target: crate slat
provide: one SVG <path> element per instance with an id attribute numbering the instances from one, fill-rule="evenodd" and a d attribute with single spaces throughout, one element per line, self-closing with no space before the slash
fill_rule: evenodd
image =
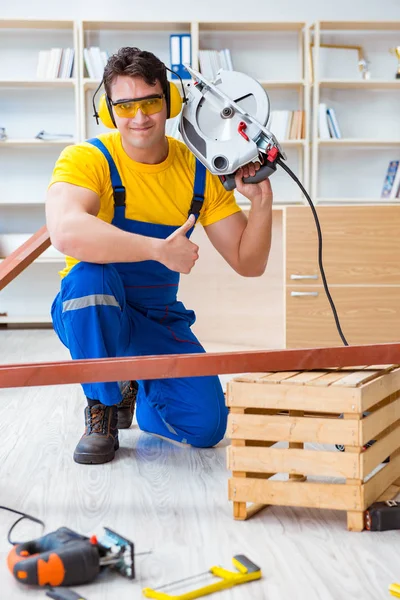
<path id="1" fill-rule="evenodd" d="M 364 497 L 364 503 L 363 510 L 366 510 L 380 495 L 386 489 L 398 479 L 400 468 L 400 452 L 397 452 L 385 466 L 377 473 L 373 476 L 363 485 Z"/>
<path id="2" fill-rule="evenodd" d="M 379 377 L 365 384 L 361 389 L 362 393 L 361 402 L 361 410 L 363 413 L 385 398 L 400 390 L 400 369 L 398 368 L 387 373 L 384 373 Z"/>
<path id="3" fill-rule="evenodd" d="M 285 448 L 238 447 L 231 446 L 228 450 L 228 470 L 237 471 L 300 474 L 319 476 L 352 478 L 356 479 L 360 478 L 360 459 L 358 454 L 350 453 L 344 453 Z"/>
<path id="4" fill-rule="evenodd" d="M 290 378 L 286 379 L 285 383 L 289 385 L 304 385 L 310 382 L 323 376 L 326 373 L 323 371 L 303 371 Z"/>
<path id="5" fill-rule="evenodd" d="M 320 377 L 312 380 L 306 383 L 306 385 L 313 386 L 328 386 L 337 380 L 342 379 L 344 375 L 343 371 L 336 370 L 329 372 L 327 372 Z"/>
<path id="6" fill-rule="evenodd" d="M 327 387 L 309 386 L 291 386 L 284 383 L 277 385 L 237 382 L 228 382 L 227 406 L 249 408 L 264 408 L 302 410 L 307 411 L 336 413 L 361 413 L 361 393 L 360 388 L 350 388 L 342 387 L 335 390 L 331 386 Z"/>
<path id="7" fill-rule="evenodd" d="M 361 371 L 358 371 L 348 374 L 341 379 L 338 380 L 333 383 L 332 386 L 347 386 L 351 387 L 356 386 L 356 387 L 369 381 L 374 379 L 382 373 L 379 371 L 372 371 L 365 370 Z"/>
<path id="8" fill-rule="evenodd" d="M 269 375 L 271 373 L 267 372 L 262 372 L 264 373 L 253 373 L 245 374 L 237 376 L 234 377 L 233 381 L 252 383 L 256 382 L 260 382 L 264 377 Z"/>
<path id="9" fill-rule="evenodd" d="M 229 499 L 238 502 L 253 502 L 257 504 L 269 504 L 283 506 L 300 506 L 313 508 L 345 510 L 350 511 L 360 511 L 364 509 L 362 499 L 361 486 L 354 485 L 284 481 L 253 479 L 230 478 L 229 483 Z"/>
<path id="10" fill-rule="evenodd" d="M 233 439 L 252 440 L 265 440 L 295 442 L 314 442 L 322 444 L 342 444 L 352 446 L 359 445 L 359 420 L 355 419 L 333 419 L 298 417 L 267 415 L 237 414 L 229 414 L 227 432 L 229 437 Z"/>
<path id="11" fill-rule="evenodd" d="M 361 455 L 361 479 L 363 479 L 369 474 L 387 458 L 397 450 L 400 446 L 400 421 L 397 421 L 395 424 L 391 425 L 386 435 L 377 441 Z"/>
<path id="12" fill-rule="evenodd" d="M 295 376 L 300 372 L 296 371 L 289 371 L 285 372 L 281 371 L 282 372 L 274 372 L 269 374 L 265 377 L 262 378 L 261 383 L 273 383 L 278 384 L 289 379 L 294 376 Z"/>
<path id="13" fill-rule="evenodd" d="M 370 415 L 361 420 L 360 437 L 360 445 L 364 445 L 369 441 L 374 439 L 376 435 L 383 431 L 400 419 L 400 396 L 392 402 L 370 414 Z"/>

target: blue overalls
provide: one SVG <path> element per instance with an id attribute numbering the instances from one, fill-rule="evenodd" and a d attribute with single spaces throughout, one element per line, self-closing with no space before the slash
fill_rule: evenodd
<path id="1" fill-rule="evenodd" d="M 193 353 L 204 353 L 204 349 L 190 329 L 195 320 L 195 314 L 176 299 L 180 275 L 154 260 L 130 263 L 101 264 L 80 262 L 62 279 L 60 291 L 54 300 L 51 311 L 55 331 L 74 359 Z M 199 447 L 212 447 L 222 439 L 226 429 L 227 411 L 219 378 L 215 376 L 149 380 L 140 380 L 136 410 L 137 423 L 142 430 Z M 125 218 L 125 190 L 113 159 L 104 144 L 96 137 L 88 141 L 102 151 L 109 163 L 115 210 L 112 224 L 125 231 L 164 240 L 179 227 L 141 222 Z M 121 402 L 121 392 L 118 382 L 82 384 L 86 397 L 98 400 L 107 406 Z M 203 201 L 206 171 L 203 165 L 196 160 L 196 170 L 193 201 L 190 211 L 198 218 Z"/>

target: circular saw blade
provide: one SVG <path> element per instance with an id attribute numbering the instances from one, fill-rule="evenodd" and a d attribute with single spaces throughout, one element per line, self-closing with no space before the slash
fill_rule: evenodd
<path id="1" fill-rule="evenodd" d="M 243 73 L 222 70 L 214 83 L 224 94 L 232 100 L 231 104 L 219 96 L 212 90 L 205 91 L 202 99 L 197 106 L 196 115 L 197 125 L 204 136 L 217 141 L 226 141 L 233 138 L 237 133 L 238 124 L 243 119 L 243 115 L 234 108 L 236 103 L 244 112 L 253 117 L 262 125 L 266 125 L 269 118 L 270 108 L 268 96 L 260 84 L 254 79 Z M 255 140 L 260 133 L 260 129 L 253 123 L 249 123 L 246 133 Z M 233 115 L 229 118 L 224 118 L 221 111 L 228 106 L 233 107 Z"/>
<path id="2" fill-rule="evenodd" d="M 198 105 L 196 116 L 198 126 L 200 130 L 206 137 L 219 141 L 226 141 L 231 139 L 237 129 L 237 119 L 232 118 L 226 119 L 222 118 L 221 115 L 222 105 L 216 106 L 214 105 L 205 98 Z"/>

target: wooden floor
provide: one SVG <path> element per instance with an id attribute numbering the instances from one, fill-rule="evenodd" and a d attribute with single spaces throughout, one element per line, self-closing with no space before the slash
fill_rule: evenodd
<path id="1" fill-rule="evenodd" d="M 235 600 L 382 600 L 390 598 L 388 585 L 400 580 L 400 532 L 372 533 L 350 533 L 346 531 L 346 515 L 340 512 L 285 508 L 266 509 L 248 522 L 235 522 L 232 517 L 232 508 L 227 499 L 226 440 L 218 448 L 201 450 L 180 447 L 140 432 L 136 426 L 121 432 L 121 447 L 114 462 L 101 466 L 80 466 L 72 461 L 73 450 L 82 432 L 84 399 L 79 386 L 0 390 L 0 504 L 24 511 L 45 520 L 46 533 L 64 525 L 84 534 L 92 534 L 106 525 L 134 541 L 138 552 L 153 551 L 150 555 L 138 556 L 136 561 L 137 577 L 135 583 L 105 572 L 94 584 L 76 588 L 86 600 L 131 600 L 142 597 L 141 590 L 204 571 L 215 563 L 230 568 L 232 555 L 244 553 L 262 568 L 264 579 L 213 595 L 214 599 Z M 0 330 L 0 363 L 65 359 L 69 356 L 51 330 Z M 6 600 L 46 597 L 43 591 L 29 590 L 16 583 L 6 568 L 6 557 L 10 549 L 6 536 L 15 516 L 0 510 L 0 598 Z M 40 528 L 22 524 L 14 531 L 14 537 L 28 539 L 41 534 Z"/>

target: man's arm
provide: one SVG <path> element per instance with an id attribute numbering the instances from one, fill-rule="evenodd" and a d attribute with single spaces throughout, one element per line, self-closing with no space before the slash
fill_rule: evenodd
<path id="1" fill-rule="evenodd" d="M 169 268 L 182 273 L 189 273 L 198 257 L 198 247 L 187 239 L 185 234 L 193 225 L 194 217 L 189 218 L 186 223 L 165 240 L 143 236 L 126 232 L 96 217 L 100 207 L 99 195 L 89 189 L 58 181 L 49 188 L 46 203 L 46 218 L 52 244 L 62 253 L 83 261 L 98 263 L 137 262 L 147 260 L 154 260 L 160 262 Z"/>
<path id="2" fill-rule="evenodd" d="M 269 178 L 257 184 L 244 184 L 242 178 L 254 175 L 259 166 L 249 165 L 239 170 L 235 178 L 237 190 L 251 201 L 251 207 L 248 218 L 241 211 L 204 228 L 212 244 L 234 270 L 242 276 L 253 277 L 262 275 L 266 268 L 271 245 L 272 219 L 272 202 L 273 196 Z"/>

